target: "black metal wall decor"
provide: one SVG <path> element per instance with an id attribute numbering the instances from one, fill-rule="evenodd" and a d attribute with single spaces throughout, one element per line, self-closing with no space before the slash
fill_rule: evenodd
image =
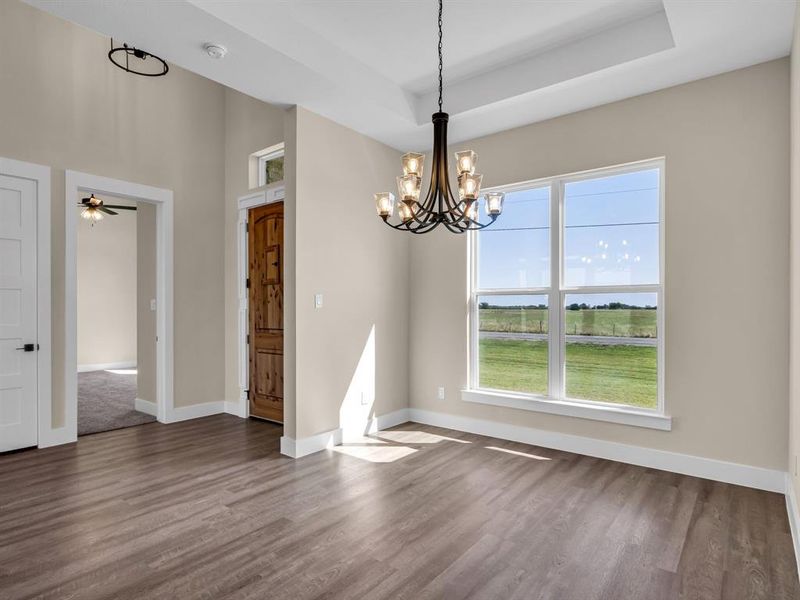
<path id="1" fill-rule="evenodd" d="M 159 57 L 146 51 L 133 47 L 129 46 L 125 43 L 121 46 L 114 47 L 114 42 L 112 37 L 111 42 L 111 48 L 108 54 L 109 60 L 115 65 L 126 72 L 149 77 L 156 77 L 165 75 L 169 70 L 167 63 Z"/>
<path id="2" fill-rule="evenodd" d="M 484 228 L 493 223 L 502 212 L 504 196 L 502 192 L 490 192 L 485 194 L 484 201 L 488 221 L 480 223 L 480 191 L 482 175 L 475 173 L 476 152 L 468 151 L 455 153 L 458 184 L 458 201 L 453 196 L 448 173 L 447 136 L 448 114 L 442 111 L 442 23 L 443 1 L 439 0 L 438 37 L 439 74 L 438 89 L 438 111 L 432 115 L 434 131 L 433 150 L 430 184 L 425 198 L 420 203 L 421 180 L 425 155 L 411 152 L 402 156 L 403 176 L 396 178 L 400 200 L 396 202 L 393 193 L 383 192 L 374 195 L 378 215 L 392 228 L 417 234 L 426 233 L 441 225 L 452 232 L 457 233 Z M 388 221 L 394 214 L 396 206 L 400 222 L 394 223 Z"/>

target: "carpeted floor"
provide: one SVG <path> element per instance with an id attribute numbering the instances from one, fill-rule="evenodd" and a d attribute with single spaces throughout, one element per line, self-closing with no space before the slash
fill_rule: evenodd
<path id="1" fill-rule="evenodd" d="M 134 407 L 137 390 L 137 374 L 118 374 L 107 371 L 93 371 L 78 374 L 78 435 L 83 435 L 138 425 L 157 420 L 153 416 L 136 411 Z"/>

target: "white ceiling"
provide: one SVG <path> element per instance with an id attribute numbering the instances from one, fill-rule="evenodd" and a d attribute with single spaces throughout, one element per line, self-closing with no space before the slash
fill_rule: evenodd
<path id="1" fill-rule="evenodd" d="M 787 55 L 791 44 L 795 0 L 444 0 L 444 111 L 451 113 L 450 140 L 459 141 L 603 104 Z M 431 141 L 430 114 L 437 109 L 436 0 L 53 0 L 26 0 L 29 4 L 157 54 L 171 62 L 260 99 L 283 105 L 298 104 L 402 150 L 427 148 Z M 206 42 L 224 44 L 230 52 L 223 60 L 212 60 L 201 49 Z"/>

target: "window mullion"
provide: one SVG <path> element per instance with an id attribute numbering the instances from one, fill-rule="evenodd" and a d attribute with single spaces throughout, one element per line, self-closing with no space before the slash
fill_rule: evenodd
<path id="1" fill-rule="evenodd" d="M 551 279 L 548 297 L 549 333 L 548 340 L 548 395 L 552 398 L 562 398 L 562 379 L 561 324 L 561 301 L 560 297 L 561 273 L 561 204 L 561 186 L 559 180 L 554 180 L 550 186 L 550 269 Z"/>

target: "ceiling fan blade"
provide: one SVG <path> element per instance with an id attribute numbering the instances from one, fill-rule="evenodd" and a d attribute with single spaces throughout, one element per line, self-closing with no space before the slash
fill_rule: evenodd
<path id="1" fill-rule="evenodd" d="M 106 214 L 113 215 L 118 215 L 118 213 L 114 211 L 110 210 L 104 206 L 98 206 L 96 209 Z"/>
<path id="2" fill-rule="evenodd" d="M 120 210 L 133 210 L 133 211 L 137 210 L 137 207 L 133 206 L 117 205 L 106 205 L 104 204 L 105 207 Z"/>

